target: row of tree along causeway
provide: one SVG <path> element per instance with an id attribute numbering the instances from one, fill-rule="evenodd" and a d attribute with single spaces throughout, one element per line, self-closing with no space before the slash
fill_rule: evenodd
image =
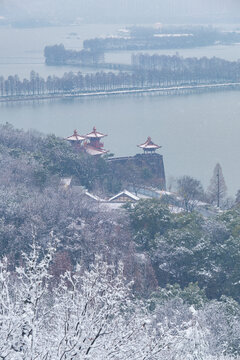
<path id="1" fill-rule="evenodd" d="M 9 102 L 16 102 L 41 100 L 45 100 L 69 98 L 101 97 L 104 96 L 134 95 L 143 96 L 156 95 L 160 96 L 181 95 L 185 95 L 205 93 L 206 91 L 211 92 L 231 90 L 240 91 L 240 83 L 223 83 L 221 84 L 212 84 L 190 85 L 170 87 L 166 87 L 158 88 L 160 87 L 151 88 L 153 87 L 140 88 L 118 89 L 114 90 L 94 91 L 89 91 L 85 92 L 81 91 L 61 92 L 48 93 L 44 94 L 40 93 L 34 94 L 7 96 L 0 97 L 0 103 Z"/>
<path id="2" fill-rule="evenodd" d="M 193 58 L 182 58 L 178 56 L 166 56 L 140 54 L 132 56 L 132 62 L 131 71 L 114 73 L 110 71 L 106 72 L 101 71 L 85 75 L 80 72 L 72 73 L 74 72 L 65 73 L 62 77 L 52 76 L 48 76 L 46 80 L 37 73 L 32 71 L 29 79 L 20 80 L 18 75 L 10 76 L 6 79 L 0 76 L 0 97 L 1 101 L 22 99 L 45 98 L 68 96 L 77 96 L 96 95 L 119 94 L 128 92 L 135 93 L 145 93 L 158 92 L 164 94 L 178 93 L 183 94 L 197 91 L 238 88 L 240 76 L 240 62 L 236 61 L 228 61 L 216 58 L 203 58 L 199 59 Z"/>

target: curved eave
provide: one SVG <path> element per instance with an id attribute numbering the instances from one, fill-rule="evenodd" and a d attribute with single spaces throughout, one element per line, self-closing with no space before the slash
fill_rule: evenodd
<path id="1" fill-rule="evenodd" d="M 138 147 L 143 149 L 150 150 L 156 150 L 162 148 L 162 146 L 154 145 L 149 145 L 141 144 L 143 145 L 138 145 Z"/>
<path id="2" fill-rule="evenodd" d="M 85 137 L 81 136 L 76 136 L 72 135 L 74 136 L 70 136 L 66 138 L 65 139 L 65 140 L 70 141 L 84 141 L 85 139 Z"/>
<path id="3" fill-rule="evenodd" d="M 89 146 L 87 146 L 86 145 L 85 150 L 88 154 L 93 156 L 102 155 L 108 153 L 108 151 L 103 149 L 99 149 Z"/>
<path id="4" fill-rule="evenodd" d="M 95 139 L 99 138 L 98 139 L 108 136 L 107 135 L 100 133 L 97 132 L 97 133 L 92 132 L 92 133 L 87 134 L 85 137 L 89 139 L 92 138 L 97 138 Z"/>
<path id="5" fill-rule="evenodd" d="M 104 137 L 108 135 L 106 135 L 97 131 L 95 126 L 94 126 L 92 131 L 88 134 L 85 137 L 89 139 L 99 139 Z"/>

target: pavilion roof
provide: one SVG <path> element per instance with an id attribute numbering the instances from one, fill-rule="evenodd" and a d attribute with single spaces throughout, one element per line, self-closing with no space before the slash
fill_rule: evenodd
<path id="1" fill-rule="evenodd" d="M 93 128 L 93 131 L 85 136 L 87 138 L 99 138 L 99 139 L 103 137 L 108 136 L 97 131 L 95 125 Z"/>
<path id="2" fill-rule="evenodd" d="M 85 146 L 85 150 L 88 154 L 93 156 L 106 154 L 109 151 L 102 149 L 96 148 L 88 144 Z"/>
<path id="3" fill-rule="evenodd" d="M 66 138 L 66 140 L 71 141 L 81 141 L 85 140 L 85 136 L 82 136 L 77 133 L 77 129 L 76 131 L 75 129 L 73 135 L 70 136 Z"/>
<path id="4" fill-rule="evenodd" d="M 153 143 L 153 142 L 150 136 L 149 136 L 146 141 L 146 142 L 140 145 L 137 146 L 143 149 L 150 150 L 155 150 L 160 148 L 162 147 L 158 145 Z"/>

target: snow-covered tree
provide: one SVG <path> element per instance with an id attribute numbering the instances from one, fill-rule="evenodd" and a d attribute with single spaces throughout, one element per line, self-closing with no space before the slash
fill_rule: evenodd
<path id="1" fill-rule="evenodd" d="M 0 264 L 0 358 L 4 359 L 11 355 L 11 345 L 14 333 L 18 322 L 15 316 L 14 302 L 12 301 L 10 273 L 7 270 L 7 259 L 3 258 Z"/>
<path id="2" fill-rule="evenodd" d="M 240 190 L 238 190 L 236 196 L 236 201 L 235 199 L 236 204 L 240 204 Z"/>
<path id="3" fill-rule="evenodd" d="M 48 270 L 51 259 L 55 249 L 51 246 L 47 249 L 46 254 L 42 254 L 40 247 L 33 242 L 31 251 L 29 255 L 23 254 L 24 265 L 20 267 L 16 268 L 16 272 L 12 275 L 7 269 L 7 262 L 5 258 L 1 264 L 0 282 L 1 290 L 0 306 L 1 310 L 0 337 L 1 341 L 0 352 L 0 358 L 13 360 L 24 359 L 47 359 L 47 346 L 48 338 L 45 327 L 48 313 L 49 313 L 49 305 L 47 302 L 49 293 L 48 284 L 50 277 Z"/>
<path id="4" fill-rule="evenodd" d="M 124 285 L 123 269 L 121 267 L 116 274 L 114 268 L 99 260 L 90 270 L 81 274 L 80 268 L 75 274 L 67 272 L 63 278 L 58 291 L 56 303 L 58 318 L 56 325 L 56 333 L 57 345 L 53 359 L 96 359 L 100 360 L 107 359 L 155 359 L 154 355 L 159 352 L 164 343 L 160 338 L 157 340 L 151 327 L 151 323 L 146 308 L 129 297 L 129 286 Z"/>
<path id="5" fill-rule="evenodd" d="M 204 196 L 204 191 L 200 181 L 197 180 L 189 176 L 183 176 L 177 180 L 177 189 L 178 193 L 181 197 L 182 201 L 182 205 L 185 210 L 190 212 L 194 210 L 200 200 L 203 200 Z"/>
<path id="6" fill-rule="evenodd" d="M 209 336 L 209 331 L 205 323 L 204 318 L 201 313 L 199 313 L 192 305 L 189 309 L 191 316 L 190 320 L 187 322 L 182 324 L 181 340 L 176 342 L 173 347 L 174 351 L 178 354 L 179 359 L 196 360 L 204 360 L 210 358 L 210 344 L 208 334 Z"/>
<path id="7" fill-rule="evenodd" d="M 33 243 L 30 254 L 23 256 L 23 265 L 17 268 L 14 273 L 10 273 L 7 268 L 7 260 L 3 259 L 0 266 L 0 359 L 9 360 L 106 360 L 169 360 L 174 359 L 178 360 L 187 359 L 191 360 L 220 359 L 222 355 L 229 353 L 238 354 L 239 307 L 236 302 L 226 300 L 222 311 L 220 303 L 212 304 L 212 308 L 203 304 L 196 310 L 182 299 L 168 299 L 161 305 L 157 307 L 155 313 L 150 313 L 144 302 L 133 297 L 131 290 L 132 284 L 127 284 L 123 273 L 123 265 L 115 266 L 109 265 L 99 257 L 87 271 L 78 265 L 74 272 L 66 271 L 57 284 L 52 280 L 48 270 L 55 253 L 55 246 L 50 245 L 44 252 L 40 247 Z M 213 320 L 216 315 L 223 318 L 221 331 L 216 331 L 217 327 Z M 213 349 L 217 351 L 217 357 L 215 357 Z M 218 345 L 224 340 L 223 346 Z"/>
<path id="8" fill-rule="evenodd" d="M 52 288 L 53 284 L 50 282 L 49 267 L 55 249 L 51 245 L 45 255 L 37 245 L 33 244 L 32 249 L 29 255 L 24 254 L 24 264 L 16 269 L 14 275 L 7 272 L 7 263 L 5 259 L 1 264 L 0 282 L 1 288 L 0 307 L 1 311 L 0 334 L 0 358 L 7 360 L 25 360 L 96 359 L 141 359 L 157 359 L 158 354 L 169 344 L 171 336 L 159 328 L 153 328 L 151 317 L 143 304 L 132 297 L 130 290 L 131 285 L 125 285 L 125 279 L 123 275 L 123 266 L 116 268 L 107 264 L 99 258 L 89 271 L 83 271 L 79 266 L 73 274 L 69 271 L 63 275 L 59 284 Z"/>
<path id="9" fill-rule="evenodd" d="M 215 204 L 219 207 L 221 202 L 225 197 L 226 196 L 227 188 L 224 178 L 221 165 L 217 163 L 214 169 L 212 178 L 211 178 L 207 193 L 209 198 L 209 201 Z"/>
<path id="10" fill-rule="evenodd" d="M 46 333 L 46 320 L 48 319 L 47 315 L 49 311 L 49 305 L 47 302 L 49 293 L 48 286 L 51 275 L 49 273 L 49 265 L 52 259 L 55 249 L 52 245 L 47 250 L 45 254 L 41 254 L 41 248 L 34 243 L 33 242 L 32 249 L 29 255 L 23 253 L 24 266 L 16 268 L 17 276 L 16 303 L 16 308 L 18 311 L 18 317 L 21 322 L 19 328 L 19 343 L 21 346 L 15 351 L 20 351 L 27 358 L 31 360 L 38 358 L 44 358 L 47 347 L 48 337 Z"/>

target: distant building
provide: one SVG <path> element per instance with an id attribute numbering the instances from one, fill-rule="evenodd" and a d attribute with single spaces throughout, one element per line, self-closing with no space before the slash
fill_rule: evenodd
<path id="1" fill-rule="evenodd" d="M 114 158 L 111 158 L 108 160 L 111 166 L 113 172 L 119 173 L 119 171 L 123 173 L 125 169 L 129 169 L 130 175 L 126 174 L 126 178 L 129 178 L 129 182 L 128 186 L 135 185 L 131 187 L 133 187 L 135 192 L 140 187 L 144 186 L 148 186 L 155 187 L 161 190 L 166 190 L 166 183 L 163 156 L 155 152 L 162 147 L 152 141 L 151 137 L 148 137 L 145 143 L 137 146 L 142 149 L 144 153 L 142 154 L 137 154 L 134 156 Z M 139 182 L 135 180 L 139 178 Z"/>
<path id="2" fill-rule="evenodd" d="M 97 131 L 95 125 L 93 128 L 93 131 L 85 136 L 86 140 L 90 141 L 84 144 L 84 148 L 86 152 L 90 155 L 97 156 L 95 155 L 100 155 L 100 156 L 109 152 L 103 149 L 104 144 L 100 141 L 102 138 L 108 136 Z"/>
<path id="3" fill-rule="evenodd" d="M 140 200 L 141 199 L 137 196 L 126 190 L 123 191 L 117 194 L 108 200 L 111 203 L 121 203 L 136 202 Z"/>
<path id="4" fill-rule="evenodd" d="M 153 153 L 154 151 L 154 154 L 156 150 L 161 148 L 161 146 L 154 144 L 150 136 L 149 136 L 146 141 L 146 142 L 140 145 L 137 146 L 145 151 L 143 152 L 146 153 Z"/>
<path id="5" fill-rule="evenodd" d="M 85 136 L 80 135 L 77 133 L 77 129 L 76 131 L 75 129 L 73 135 L 70 136 L 65 139 L 70 142 L 75 148 L 80 149 L 83 142 L 84 140 L 85 142 Z"/>
<path id="6" fill-rule="evenodd" d="M 70 136 L 65 139 L 70 142 L 74 148 L 79 149 L 77 150 L 85 152 L 88 154 L 94 156 L 100 156 L 107 153 L 109 151 L 104 150 L 103 147 L 104 145 L 100 140 L 107 135 L 101 133 L 97 131 L 95 126 L 94 125 L 93 130 L 93 131 L 86 135 L 79 135 L 75 129 L 73 135 Z"/>
<path id="7" fill-rule="evenodd" d="M 150 135 L 143 144 L 137 146 L 143 150 L 143 154 L 138 154 L 134 156 L 114 158 L 109 158 L 108 161 L 110 171 L 115 174 L 117 178 L 124 179 L 124 183 L 130 186 L 132 182 L 136 183 L 135 179 L 139 180 L 137 186 L 139 188 L 139 184 L 147 186 L 152 186 L 162 190 L 166 190 L 166 183 L 163 156 L 155 152 L 162 147 L 153 142 Z M 97 131 L 95 125 L 92 131 L 85 135 L 79 135 L 76 129 L 73 134 L 65 139 L 70 142 L 75 149 L 86 153 L 92 156 L 102 156 L 108 152 L 103 148 L 104 146 L 102 139 L 107 136 L 107 135 Z"/>

